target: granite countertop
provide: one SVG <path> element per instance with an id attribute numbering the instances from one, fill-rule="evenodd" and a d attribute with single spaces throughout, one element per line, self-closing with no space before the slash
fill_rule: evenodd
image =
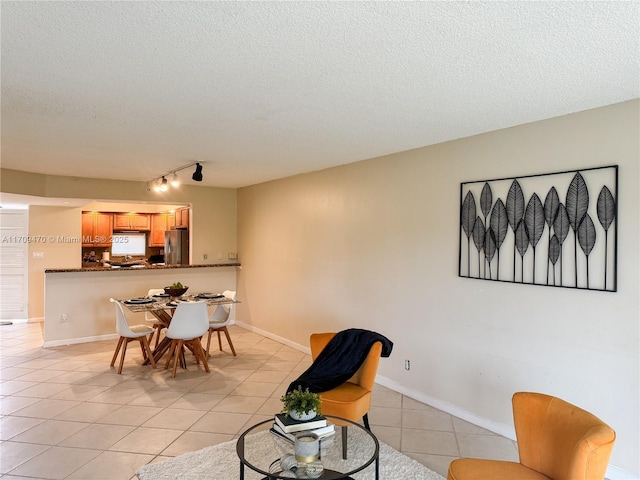
<path id="1" fill-rule="evenodd" d="M 219 264 L 209 264 L 187 265 L 146 265 L 142 267 L 122 267 L 118 268 L 99 266 L 86 267 L 73 269 L 72 268 L 62 269 L 46 269 L 44 273 L 70 273 L 85 272 L 134 271 L 157 270 L 183 268 L 200 268 L 223 267 L 238 267 L 242 265 L 239 263 L 223 263 Z"/>

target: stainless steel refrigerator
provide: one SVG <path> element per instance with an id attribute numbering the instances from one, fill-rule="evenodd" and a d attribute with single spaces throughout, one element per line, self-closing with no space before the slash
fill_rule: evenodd
<path id="1" fill-rule="evenodd" d="M 189 239 L 188 230 L 174 229 L 165 232 L 165 248 L 164 252 L 166 265 L 189 265 Z"/>

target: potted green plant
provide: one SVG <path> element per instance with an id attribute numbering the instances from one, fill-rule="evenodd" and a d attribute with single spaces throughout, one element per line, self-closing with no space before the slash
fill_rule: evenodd
<path id="1" fill-rule="evenodd" d="M 317 415 L 321 414 L 321 400 L 319 394 L 310 392 L 307 387 L 304 391 L 300 386 L 282 396 L 281 399 L 283 406 L 282 412 L 296 420 L 309 420 L 313 418 Z"/>

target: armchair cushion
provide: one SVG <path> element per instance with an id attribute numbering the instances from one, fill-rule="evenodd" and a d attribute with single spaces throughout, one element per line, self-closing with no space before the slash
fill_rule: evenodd
<path id="1" fill-rule="evenodd" d="M 463 458 L 455 461 L 450 466 L 447 477 L 448 480 L 552 480 L 546 476 L 519 463 L 504 461 L 469 458 Z"/>

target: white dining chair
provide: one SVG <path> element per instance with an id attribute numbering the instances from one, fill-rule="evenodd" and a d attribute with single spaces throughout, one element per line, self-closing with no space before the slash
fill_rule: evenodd
<path id="1" fill-rule="evenodd" d="M 207 332 L 209 325 L 207 303 L 203 301 L 197 302 L 187 302 L 179 303 L 176 308 L 165 334 L 167 338 L 171 339 L 171 343 L 169 347 L 169 353 L 164 368 L 168 369 L 172 356 L 174 359 L 172 377 L 176 376 L 178 363 L 183 356 L 185 345 L 189 346 L 196 357 L 196 361 L 202 360 L 206 372 L 210 371 L 205 353 L 201 343 L 201 337 Z"/>
<path id="2" fill-rule="evenodd" d="M 145 360 L 149 359 L 153 368 L 157 367 L 152 353 L 147 335 L 153 334 L 153 328 L 146 325 L 136 325 L 130 326 L 127 321 L 123 306 L 116 300 L 110 297 L 110 302 L 114 303 L 116 314 L 116 330 L 120 337 L 110 365 L 112 368 L 117 358 L 120 348 L 122 351 L 118 370 L 118 374 L 122 373 L 125 355 L 128 343 L 135 340 L 140 342 L 140 346 Z"/>
<path id="3" fill-rule="evenodd" d="M 157 348 L 159 341 L 162 328 L 166 328 L 164 324 L 160 322 L 156 316 L 149 312 L 145 312 L 145 320 L 150 323 L 154 330 L 155 336 L 155 343 L 154 348 Z M 150 297 L 164 293 L 164 289 L 149 289 L 147 296 Z M 152 342 L 154 335 L 153 333 L 150 339 L 149 338 L 150 343 Z"/>
<path id="4" fill-rule="evenodd" d="M 237 356 L 235 349 L 228 331 L 227 326 L 230 323 L 232 304 L 221 304 L 216 306 L 209 318 L 209 326 L 206 353 L 209 357 L 211 337 L 214 332 L 217 333 L 219 348 L 222 351 L 221 331 L 225 334 L 228 343 L 233 355 Z M 234 300 L 236 297 L 236 292 L 234 291 L 227 290 L 222 293 L 227 298 Z"/>

